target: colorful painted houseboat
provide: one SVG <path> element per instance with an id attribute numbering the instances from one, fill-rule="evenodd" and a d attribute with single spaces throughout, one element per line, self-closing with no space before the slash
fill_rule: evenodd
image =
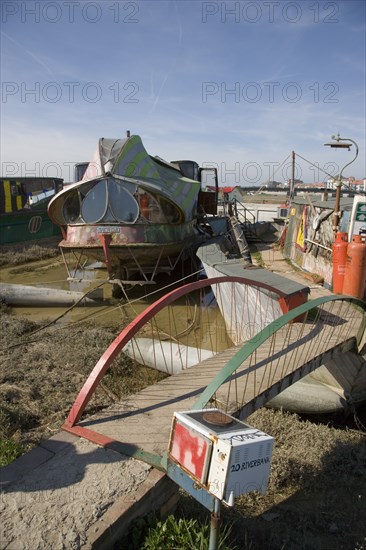
<path id="1" fill-rule="evenodd" d="M 207 236 L 204 224 L 200 224 L 200 218 L 208 213 L 215 215 L 217 206 L 217 193 L 201 190 L 203 174 L 212 178 L 217 189 L 217 171 L 211 168 L 203 169 L 194 161 L 181 161 L 167 162 L 159 157 L 151 157 L 146 151 L 139 136 L 127 134 L 125 139 L 111 139 L 101 138 L 92 161 L 88 164 L 81 180 L 67 187 L 50 202 L 48 212 L 53 222 L 62 228 L 63 236 L 60 246 L 63 253 L 71 251 L 77 259 L 77 264 L 81 264 L 85 258 L 100 261 L 106 264 L 110 277 L 124 281 L 131 281 L 135 278 L 145 281 L 153 279 L 158 272 L 171 272 L 179 261 L 191 254 Z"/>

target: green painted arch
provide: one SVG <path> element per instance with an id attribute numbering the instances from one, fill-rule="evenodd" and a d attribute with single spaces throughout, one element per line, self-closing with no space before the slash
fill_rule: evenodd
<path id="1" fill-rule="evenodd" d="M 308 313 L 312 310 L 329 302 L 344 301 L 352 303 L 363 310 L 363 319 L 360 325 L 356 338 L 358 345 L 362 341 L 366 327 L 366 302 L 349 296 L 341 295 L 332 295 L 312 300 L 301 305 L 278 318 L 268 325 L 242 346 L 233 357 L 229 360 L 206 388 L 200 395 L 193 406 L 193 410 L 203 409 L 218 390 L 251 354 L 268 339 L 287 324 L 291 322 L 298 317 Z"/>

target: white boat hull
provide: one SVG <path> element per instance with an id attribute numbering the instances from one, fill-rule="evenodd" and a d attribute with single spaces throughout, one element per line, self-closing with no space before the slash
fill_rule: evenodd
<path id="1" fill-rule="evenodd" d="M 161 341 L 149 338 L 134 338 L 123 348 L 123 352 L 136 361 L 150 367 L 170 375 L 178 373 L 185 369 L 189 368 L 198 363 L 215 355 L 214 351 L 192 347 L 169 341 Z"/>

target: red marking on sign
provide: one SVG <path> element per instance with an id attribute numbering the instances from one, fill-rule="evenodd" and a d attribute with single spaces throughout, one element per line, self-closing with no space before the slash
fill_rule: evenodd
<path id="1" fill-rule="evenodd" d="M 171 456 L 198 480 L 203 481 L 203 477 L 205 473 L 205 466 L 207 454 L 209 450 L 208 442 L 204 437 L 185 426 L 180 424 L 177 422 L 175 426 L 171 450 Z"/>

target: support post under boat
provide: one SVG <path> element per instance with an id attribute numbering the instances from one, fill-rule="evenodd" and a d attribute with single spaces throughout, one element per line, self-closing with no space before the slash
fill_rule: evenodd
<path id="1" fill-rule="evenodd" d="M 109 248 L 112 238 L 112 234 L 103 234 L 103 233 L 98 235 L 98 237 L 102 245 L 105 258 L 105 261 L 108 273 L 111 278 L 112 275 L 112 267 Z"/>

